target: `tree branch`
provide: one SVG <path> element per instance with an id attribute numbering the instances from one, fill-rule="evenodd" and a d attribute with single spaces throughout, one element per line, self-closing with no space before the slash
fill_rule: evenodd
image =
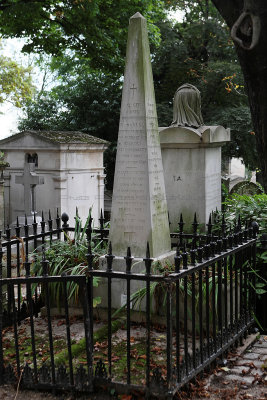
<path id="1" fill-rule="evenodd" d="M 19 3 L 10 3 L 10 1 L 8 0 L 1 0 L 0 9 L 0 11 L 4 11 L 9 8 L 16 7 L 17 4 L 19 4 Z M 21 4 L 26 4 L 28 5 L 38 3 L 44 3 L 44 0 L 20 0 L 20 3 Z"/>
<path id="2" fill-rule="evenodd" d="M 205 16 L 205 12 L 202 5 L 201 0 L 197 0 L 197 2 L 200 8 L 203 15 L 204 16 Z"/>

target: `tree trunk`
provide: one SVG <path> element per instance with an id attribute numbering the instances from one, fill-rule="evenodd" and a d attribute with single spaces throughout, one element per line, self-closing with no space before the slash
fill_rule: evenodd
<path id="1" fill-rule="evenodd" d="M 261 170 L 259 175 L 261 183 L 267 193 L 267 4 L 266 0 L 232 0 L 212 0 L 214 4 L 231 30 L 233 26 L 244 12 L 252 16 L 245 17 L 246 21 L 244 20 L 237 31 L 240 41 L 235 41 L 236 50 L 243 73 L 250 106 L 253 126 L 255 131 L 259 165 Z M 257 28 L 251 23 L 253 18 L 257 18 L 260 22 L 259 28 L 259 38 L 256 42 L 256 44 L 252 49 L 248 49 L 254 31 L 255 34 Z M 244 40 L 244 47 L 240 44 Z"/>

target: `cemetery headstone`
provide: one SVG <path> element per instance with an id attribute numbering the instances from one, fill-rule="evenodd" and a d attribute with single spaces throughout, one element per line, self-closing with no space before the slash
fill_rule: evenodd
<path id="1" fill-rule="evenodd" d="M 239 182 L 233 186 L 231 190 L 230 189 L 230 194 L 232 194 L 236 193 L 240 195 L 246 195 L 250 196 L 258 194 L 262 194 L 264 192 L 262 187 L 258 184 L 247 180 L 242 180 L 244 181 Z"/>
<path id="2" fill-rule="evenodd" d="M 221 126 L 205 126 L 201 114 L 200 93 L 196 87 L 186 84 L 177 89 L 174 99 L 173 121 L 170 127 L 164 128 L 159 128 L 160 132 L 160 139 L 164 172 L 164 176 L 171 231 L 177 230 L 181 212 L 187 228 L 192 226 L 194 212 L 196 212 L 197 218 L 203 228 L 208 222 L 209 216 L 212 211 L 221 210 L 221 146 L 226 142 L 230 140 L 230 130 L 226 129 Z"/>
<path id="3" fill-rule="evenodd" d="M 139 12 L 130 18 L 127 47 L 126 62 L 121 107 L 113 195 L 111 214 L 110 237 L 114 254 L 121 256 L 126 254 L 127 246 L 131 247 L 133 257 L 145 257 L 147 242 L 149 242 L 152 257 L 157 257 L 170 251 L 171 247 L 166 198 L 161 154 L 154 89 L 146 21 Z"/>

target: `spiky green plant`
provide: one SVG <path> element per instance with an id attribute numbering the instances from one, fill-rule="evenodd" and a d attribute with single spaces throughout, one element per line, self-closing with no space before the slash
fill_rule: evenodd
<path id="1" fill-rule="evenodd" d="M 86 232 L 91 216 L 91 209 L 83 228 L 82 223 L 77 211 L 75 218 L 75 226 L 73 238 L 70 237 L 69 234 L 64 233 L 65 237 L 64 241 L 58 240 L 45 242 L 45 251 L 42 246 L 38 248 L 31 254 L 32 264 L 32 274 L 39 276 L 43 274 L 43 257 L 48 263 L 49 268 L 48 272 L 50 276 L 60 276 L 64 274 L 71 276 L 83 275 L 87 275 L 88 271 L 87 261 L 88 245 Z M 106 252 L 106 244 L 101 241 L 93 229 L 91 237 L 91 250 L 94 255 L 93 264 L 94 268 L 98 268 L 98 258 Z M 51 303 L 56 305 L 60 308 L 63 296 L 63 286 L 62 282 L 54 282 L 49 284 L 49 295 Z M 68 300 L 73 304 L 79 304 L 79 285 L 73 281 L 67 281 L 67 292 Z M 101 302 L 101 297 L 95 297 L 93 300 L 94 307 Z M 99 283 L 99 278 L 93 277 L 93 286 L 97 287 Z M 32 292 L 36 290 L 36 286 L 32 285 Z"/>

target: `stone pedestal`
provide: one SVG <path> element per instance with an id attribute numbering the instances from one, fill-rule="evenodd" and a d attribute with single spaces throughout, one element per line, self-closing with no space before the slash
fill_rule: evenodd
<path id="1" fill-rule="evenodd" d="M 202 126 L 197 129 L 186 127 L 177 127 L 159 128 L 164 174 L 167 201 L 170 223 L 171 232 L 177 229 L 181 213 L 186 224 L 184 230 L 191 231 L 195 211 L 199 223 L 204 227 L 208 220 L 211 212 L 221 208 L 221 146 L 226 142 L 230 140 L 230 130 L 226 129 L 221 126 Z"/>
<path id="2" fill-rule="evenodd" d="M 127 294 L 127 283 L 126 279 L 112 279 L 111 302 L 113 309 L 117 309 L 126 304 Z M 101 296 L 101 303 L 99 308 L 108 308 L 108 300 L 107 296 L 108 290 L 108 283 L 107 278 L 102 278 L 100 285 L 96 288 L 94 288 L 94 297 Z M 151 268 L 154 272 L 154 266 L 158 263 L 164 265 L 167 263 L 174 263 L 175 251 L 170 251 L 154 259 Z M 146 271 L 145 263 L 142 258 L 134 258 L 132 264 L 131 272 L 145 275 Z M 113 261 L 113 269 L 117 272 L 126 272 L 126 263 L 124 257 L 116 257 Z M 131 295 L 135 294 L 139 290 L 145 288 L 145 281 L 137 280 L 131 280 L 130 287 L 130 291 Z M 145 297 L 133 308 L 137 311 L 146 311 L 146 301 Z M 107 268 L 105 256 L 100 257 L 99 268 L 104 271 Z M 153 301 L 154 301 L 153 297 L 152 304 L 152 312 L 155 309 Z"/>

